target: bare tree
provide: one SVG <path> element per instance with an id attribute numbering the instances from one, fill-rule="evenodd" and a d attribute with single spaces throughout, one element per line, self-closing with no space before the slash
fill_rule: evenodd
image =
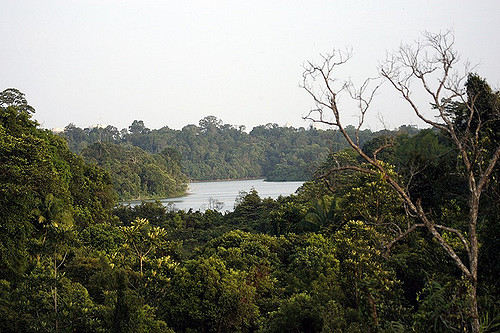
<path id="1" fill-rule="evenodd" d="M 387 80 L 408 103 L 412 111 L 424 122 L 447 133 L 458 150 L 466 174 L 469 193 L 468 231 L 464 232 L 448 226 L 437 224 L 426 211 L 418 198 L 411 197 L 407 187 L 395 175 L 386 164 L 376 158 L 378 153 L 388 145 L 380 146 L 371 157 L 361 149 L 358 134 L 360 129 L 364 124 L 366 114 L 381 83 L 375 79 L 367 79 L 357 90 L 350 81 L 344 82 L 338 80 L 335 76 L 337 68 L 347 62 L 352 57 L 349 51 L 335 51 L 331 54 L 322 57 L 322 62 L 318 65 L 311 62 L 307 63 L 303 76 L 302 87 L 309 93 L 316 103 L 316 108 L 308 113 L 304 118 L 336 127 L 355 151 L 361 156 L 369 167 L 349 165 L 338 165 L 330 171 L 352 170 L 372 174 L 380 174 L 404 202 L 410 213 L 417 217 L 386 244 L 387 250 L 417 228 L 426 228 L 453 261 L 470 283 L 470 317 L 473 332 L 479 332 L 479 317 L 477 301 L 478 248 L 477 228 L 480 198 L 500 156 L 500 145 L 488 153 L 482 148 L 481 131 L 483 125 L 474 104 L 475 96 L 468 96 L 464 84 L 470 69 L 466 63 L 462 68 L 462 74 L 455 69 L 460 63 L 459 55 L 454 49 L 454 34 L 449 32 L 435 34 L 424 32 L 422 40 L 409 45 L 403 44 L 380 65 L 380 77 Z M 359 121 L 353 137 L 346 131 L 342 122 L 342 115 L 338 101 L 342 93 L 346 94 L 356 101 L 359 113 Z M 448 106 L 452 103 L 460 103 L 466 107 L 468 119 L 464 128 L 458 130 L 454 124 L 453 115 L 448 112 Z M 441 234 L 445 231 L 455 234 L 461 241 L 467 254 L 467 261 L 461 259 L 453 248 Z M 419 86 L 429 98 L 433 108 L 421 109 L 413 94 Z"/>

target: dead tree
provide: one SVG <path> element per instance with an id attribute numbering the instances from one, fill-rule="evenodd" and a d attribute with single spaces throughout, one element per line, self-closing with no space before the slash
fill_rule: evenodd
<path id="1" fill-rule="evenodd" d="M 386 245 L 388 249 L 410 233 L 420 228 L 426 228 L 453 261 L 470 283 L 470 313 L 472 332 L 479 332 L 479 317 L 477 301 L 478 249 L 477 228 L 480 198 L 500 156 L 500 145 L 488 153 L 481 147 L 480 135 L 482 126 L 474 103 L 474 96 L 468 96 L 464 86 L 469 70 L 467 64 L 461 68 L 463 72 L 455 70 L 460 61 L 458 54 L 453 48 L 454 37 L 452 32 L 434 34 L 425 32 L 422 40 L 410 45 L 402 45 L 394 52 L 390 54 L 380 67 L 380 78 L 386 80 L 408 103 L 412 111 L 425 123 L 444 132 L 449 136 L 459 152 L 459 159 L 463 164 L 466 175 L 469 192 L 468 232 L 464 233 L 448 226 L 437 224 L 425 210 L 418 198 L 412 198 L 406 186 L 391 173 L 387 165 L 377 159 L 377 154 L 386 147 L 382 146 L 370 157 L 361 148 L 358 135 L 360 129 L 364 124 L 366 114 L 381 83 L 375 79 L 367 79 L 357 90 L 350 81 L 342 82 L 335 77 L 337 68 L 347 62 L 351 57 L 351 53 L 337 50 L 331 54 L 323 57 L 319 65 L 309 62 L 305 67 L 302 86 L 312 97 L 316 105 L 304 118 L 312 121 L 326 124 L 337 128 L 351 146 L 364 160 L 370 167 L 339 165 L 331 171 L 351 170 L 372 174 L 380 174 L 383 178 L 400 197 L 410 211 L 416 218 Z M 357 102 L 359 121 L 355 134 L 351 137 L 345 129 L 339 103 L 340 94 L 346 94 Z M 453 116 L 446 109 L 453 102 L 465 104 L 468 114 L 468 121 L 464 129 L 458 131 L 453 122 Z M 442 235 L 444 231 L 453 233 L 460 239 L 466 251 L 468 262 L 462 260 L 453 248 Z M 417 87 L 421 88 L 429 98 L 433 107 L 421 108 L 412 94 Z"/>

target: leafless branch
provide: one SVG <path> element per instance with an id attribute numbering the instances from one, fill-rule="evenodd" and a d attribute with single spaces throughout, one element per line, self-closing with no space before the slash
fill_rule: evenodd
<path id="1" fill-rule="evenodd" d="M 458 230 L 453 228 L 441 225 L 437 225 L 436 223 L 435 227 L 438 229 L 440 229 L 448 231 L 453 233 L 457 235 L 461 241 L 468 254 L 470 255 L 470 248 L 462 233 Z"/>
<path id="2" fill-rule="evenodd" d="M 345 166 L 340 166 L 332 168 L 329 169 L 326 173 L 322 174 L 317 177 L 319 179 L 325 179 L 325 178 L 330 176 L 333 174 L 338 173 L 344 171 L 356 171 L 368 174 L 376 175 L 378 174 L 376 171 L 366 168 L 351 165 L 347 165 Z"/>
<path id="3" fill-rule="evenodd" d="M 395 143 L 391 140 L 385 144 L 379 147 L 373 152 L 373 156 L 374 160 L 377 160 L 377 154 L 381 152 L 381 151 L 385 149 L 393 146 L 394 144 Z"/>
<path id="4" fill-rule="evenodd" d="M 492 122 L 477 111 L 476 97 L 468 93 L 464 86 L 471 68 L 467 62 L 462 68 L 463 72 L 456 69 L 461 62 L 459 54 L 454 50 L 455 40 L 453 32 L 447 31 L 437 34 L 424 32 L 421 40 L 411 45 L 402 44 L 395 52 L 389 53 L 379 68 L 380 76 L 386 79 L 395 90 L 408 104 L 417 117 L 427 124 L 448 134 L 457 149 L 459 156 L 456 163 L 462 163 L 467 177 L 469 195 L 468 234 L 464 235 L 460 230 L 435 223 L 430 214 L 424 210 L 418 198 L 410 198 L 410 188 L 413 176 L 423 170 L 411 168 L 408 182 L 404 184 L 379 158 L 380 152 L 390 146 L 389 141 L 374 150 L 373 157 L 368 156 L 360 147 L 359 134 L 380 84 L 372 79 L 367 79 L 358 89 L 349 81 L 339 81 L 336 69 L 350 59 L 352 54 L 335 51 L 330 55 L 323 56 L 321 65 L 307 64 L 304 72 L 302 86 L 313 99 L 317 106 L 303 118 L 336 127 L 345 138 L 352 149 L 363 159 L 367 166 L 348 166 L 338 163 L 320 176 L 330 188 L 328 179 L 334 172 L 353 171 L 374 175 L 380 175 L 398 195 L 404 203 L 408 223 L 405 230 L 399 230 L 386 221 L 376 218 L 377 222 L 385 224 L 396 234 L 386 245 L 387 252 L 399 241 L 418 228 L 427 229 L 461 271 L 471 282 L 473 290 L 471 298 L 471 313 L 473 332 L 479 332 L 479 326 L 476 294 L 479 246 L 476 231 L 479 212 L 479 200 L 500 158 L 500 147 L 489 148 L 489 153 L 485 153 L 485 145 L 482 136 L 482 130 Z M 339 99 L 343 92 L 356 101 L 359 118 L 355 133 L 347 132 L 344 127 Z M 458 237 L 466 250 L 468 263 L 463 260 L 441 234 L 444 230 Z M 455 102 L 467 108 L 462 128 L 456 127 L 454 115 L 449 108 Z M 420 106 L 414 95 L 418 88 L 427 96 L 432 107 Z"/>
<path id="5" fill-rule="evenodd" d="M 421 223 L 417 223 L 408 227 L 408 229 L 398 235 L 385 245 L 386 252 L 388 253 L 394 245 L 403 239 L 408 235 L 413 232 L 418 228 L 421 227 L 425 227 L 425 224 Z"/>

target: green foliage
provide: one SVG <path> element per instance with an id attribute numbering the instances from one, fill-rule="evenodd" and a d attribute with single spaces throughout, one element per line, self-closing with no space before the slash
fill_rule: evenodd
<path id="1" fill-rule="evenodd" d="M 358 174 L 352 177 L 350 185 L 353 186 L 339 199 L 339 208 L 343 213 L 343 218 L 344 222 L 350 220 L 361 220 L 368 224 L 375 226 L 379 231 L 389 235 L 396 235 L 405 227 L 408 219 L 405 212 L 402 200 L 382 178 L 378 176 L 362 174 Z"/>
<path id="2" fill-rule="evenodd" d="M 383 322 L 401 319 L 405 314 L 400 302 L 399 282 L 396 278 L 394 272 L 388 265 L 386 260 L 382 255 L 382 243 L 383 237 L 372 228 L 359 221 L 351 221 L 334 235 L 336 256 L 340 262 L 341 279 L 345 300 L 349 307 L 356 309 L 360 315 L 360 324 L 377 329 L 381 327 Z"/>
<path id="3" fill-rule="evenodd" d="M 2 329 L 9 331 L 101 331 L 105 310 L 93 302 L 84 286 L 66 277 L 64 271 L 79 245 L 78 233 L 89 226 L 111 218 L 110 211 L 115 199 L 112 186 L 106 173 L 100 169 L 85 164 L 81 158 L 71 153 L 64 141 L 48 132 L 38 129 L 37 123 L 30 119 L 34 109 L 28 105 L 23 94 L 14 89 L 8 89 L 0 94 L 0 210 L 0 275 L 2 279 L 2 308 L 0 321 L 7 323 Z"/>
<path id="4" fill-rule="evenodd" d="M 45 131 L 38 129 L 36 123 L 30 119 L 33 109 L 27 105 L 23 96 L 19 93 L 12 98 L 12 91 L 2 92 L 3 99 L 0 114 L 0 192 L 1 222 L 0 226 L 1 252 L 0 269 L 3 277 L 22 273 L 27 267 L 30 254 L 29 244 L 31 239 L 40 236 L 52 227 L 82 228 L 90 224 L 109 218 L 109 209 L 114 203 L 114 194 L 106 174 L 101 170 L 84 164 L 82 160 L 69 151 L 64 141 Z"/>
<path id="5" fill-rule="evenodd" d="M 275 209 L 271 211 L 270 216 L 271 226 L 273 234 L 276 235 L 286 234 L 292 232 L 300 232 L 308 229 L 306 225 L 303 223 L 307 208 L 303 205 L 294 201 L 290 200 L 282 203 Z"/>
<path id="6" fill-rule="evenodd" d="M 500 126 L 500 91 L 493 91 L 486 81 L 486 80 L 473 73 L 469 73 L 466 84 L 468 104 L 462 103 L 451 103 L 447 105 L 447 110 L 453 118 L 455 128 L 460 136 L 466 136 L 468 132 L 477 133 L 481 148 L 485 149 L 482 153 L 475 152 L 477 158 L 482 158 L 482 161 L 477 161 L 481 164 L 487 162 L 500 141 L 500 136 L 499 132 Z M 472 112 L 468 105 L 472 107 Z"/>
<path id="7" fill-rule="evenodd" d="M 395 165 L 398 172 L 408 183 L 410 195 L 420 198 L 424 207 L 431 207 L 436 209 L 446 201 L 452 199 L 457 200 L 466 195 L 466 186 L 465 181 L 457 172 L 456 165 L 458 153 L 449 140 L 440 132 L 430 129 L 426 129 L 421 131 L 413 137 L 401 136 L 396 144 L 396 150 L 393 164 Z"/>
<path id="8" fill-rule="evenodd" d="M 188 261 L 184 267 L 177 270 L 171 280 L 171 288 L 163 297 L 163 311 L 174 329 L 184 331 L 225 332 L 246 330 L 256 318 L 258 311 L 253 301 L 255 294 L 255 288 L 246 282 L 246 276 L 244 272 L 228 269 L 222 260 L 212 257 Z"/>
<path id="9" fill-rule="evenodd" d="M 148 220 L 141 218 L 136 218 L 131 224 L 130 226 L 126 226 L 121 228 L 125 242 L 124 247 L 128 255 L 136 256 L 139 261 L 141 276 L 143 273 L 143 264 L 148 258 L 148 256 L 152 256 L 155 254 L 156 250 L 166 245 L 166 230 L 157 226 L 151 226 Z"/>
<path id="10" fill-rule="evenodd" d="M 439 282 L 431 279 L 419 294 L 420 305 L 418 310 L 415 314 L 414 329 L 417 331 L 449 332 L 468 331 L 468 311 L 469 305 L 467 301 L 467 281 L 462 281 L 458 285 L 454 282 L 448 282 L 443 285 Z"/>
<path id="11" fill-rule="evenodd" d="M 249 227 L 253 229 L 263 231 L 268 229 L 268 218 L 274 205 L 268 200 L 260 198 L 256 190 L 252 189 L 249 193 L 242 191 L 236 199 L 236 203 L 233 212 L 228 215 L 228 222 L 232 224 L 240 226 L 240 228 L 245 229 L 245 227 Z"/>
<path id="12" fill-rule="evenodd" d="M 184 194 L 187 188 L 186 179 L 181 171 L 178 158 L 172 151 L 167 151 L 161 154 L 148 154 L 140 148 L 132 146 L 96 142 L 82 150 L 82 155 L 87 162 L 95 164 L 103 168 L 108 171 L 117 192 L 122 200 L 128 199 L 155 198 L 160 198 L 178 196 Z"/>
<path id="13" fill-rule="evenodd" d="M 277 311 L 271 313 L 265 332 L 322 332 L 322 319 L 321 312 L 318 311 L 318 305 L 310 295 L 303 293 L 294 295 L 284 302 Z"/>
<path id="14" fill-rule="evenodd" d="M 151 307 L 143 302 L 142 298 L 135 291 L 128 289 L 128 284 L 129 282 L 125 273 L 120 271 L 118 274 L 118 289 L 116 295 L 116 301 L 111 318 L 111 327 L 110 331 L 114 333 L 124 333 L 141 332 L 145 333 L 150 332 L 162 332 L 169 333 L 174 331 L 170 330 L 165 322 L 157 319 L 154 314 L 154 308 Z"/>
<path id="15" fill-rule="evenodd" d="M 256 178 L 261 177 L 271 181 L 309 180 L 315 169 L 329 152 L 347 147 L 345 140 L 335 131 L 327 131 L 312 129 L 281 127 L 276 124 L 269 124 L 255 127 L 249 133 L 245 132 L 244 126 L 234 126 L 225 124 L 214 116 L 207 116 L 199 121 L 199 125 L 188 125 L 180 130 L 175 130 L 165 127 L 155 130 L 147 129 L 142 121 L 136 119 L 129 128 L 119 131 L 113 126 L 81 129 L 70 123 L 61 135 L 67 140 L 71 149 L 75 152 L 83 152 L 96 143 L 103 144 L 107 143 L 136 146 L 153 155 L 167 155 L 170 159 L 170 163 L 182 163 L 182 169 L 189 179 L 200 180 L 233 179 Z M 360 141 L 364 142 L 380 134 L 368 130 L 360 132 Z M 134 184 L 132 174 L 136 173 L 133 169 L 127 177 Z M 108 169 L 113 175 L 114 170 Z M 124 149 L 131 150 L 130 146 Z M 122 190 L 118 189 L 121 195 Z"/>

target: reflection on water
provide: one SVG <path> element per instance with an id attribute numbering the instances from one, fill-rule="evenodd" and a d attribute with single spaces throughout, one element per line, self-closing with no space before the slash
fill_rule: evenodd
<path id="1" fill-rule="evenodd" d="M 234 208 L 235 201 L 241 191 L 249 192 L 254 187 L 261 198 L 265 198 L 270 197 L 274 199 L 281 195 L 284 196 L 294 193 L 304 182 L 267 182 L 260 179 L 258 180 L 242 180 L 226 181 L 204 182 L 190 183 L 189 188 L 188 195 L 181 197 L 170 199 L 165 199 L 159 200 L 166 205 L 173 204 L 178 209 L 188 210 L 191 208 L 194 210 L 204 210 L 219 203 L 222 205 L 221 211 L 232 211 Z M 131 202 L 132 206 L 138 202 Z"/>

